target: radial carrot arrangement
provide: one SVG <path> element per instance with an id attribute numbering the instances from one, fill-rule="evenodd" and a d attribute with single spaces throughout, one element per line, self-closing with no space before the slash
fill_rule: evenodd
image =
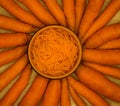
<path id="1" fill-rule="evenodd" d="M 107 65 L 119 65 L 120 63 L 120 59 L 119 61 L 120 55 L 120 49 L 104 50 L 106 49 L 101 50 L 103 49 L 84 49 L 83 52 L 83 58 L 82 56 L 83 60 L 83 61 L 95 63 Z"/>
<path id="2" fill-rule="evenodd" d="M 91 27 L 87 32 L 82 40 L 82 44 L 83 43 L 95 32 L 101 28 L 108 23 L 119 10 L 120 8 L 120 0 L 111 0 L 110 2 L 103 12 L 95 21 Z"/>
<path id="3" fill-rule="evenodd" d="M 42 23 L 35 17 L 34 16 L 23 9 L 18 5 L 17 6 L 17 2 L 16 4 L 14 0 L 0 0 L 0 6 L 1 6 L 16 17 L 20 20 L 24 22 L 32 25 L 37 27 L 41 27 L 42 25 Z"/>
<path id="4" fill-rule="evenodd" d="M 0 16 L 0 28 L 13 31 L 18 32 L 29 33 L 34 31 L 34 27 L 33 27 L 28 24 L 26 24 L 16 19 L 1 15 Z"/>
<path id="5" fill-rule="evenodd" d="M 86 1 L 84 0 L 75 0 L 75 19 L 76 17 L 75 24 L 75 33 L 78 34 L 78 28 L 81 22 L 81 21 L 85 8 Z"/>
<path id="6" fill-rule="evenodd" d="M 72 98 L 77 106 L 87 106 L 87 105 L 81 98 L 69 84 L 70 93 L 72 97 Z"/>
<path id="7" fill-rule="evenodd" d="M 116 67 L 109 66 L 105 65 L 101 65 L 92 63 L 85 62 L 84 64 L 96 70 L 97 71 L 101 72 L 102 73 L 116 78 L 120 78 L 120 69 Z"/>
<path id="8" fill-rule="evenodd" d="M 68 28 L 69 28 L 73 31 L 75 31 L 75 4 L 74 0 L 69 0 L 69 3 L 68 0 L 62 0 L 63 4 L 63 8 L 66 19 L 67 24 Z"/>
<path id="9" fill-rule="evenodd" d="M 14 60 L 19 58 L 23 55 L 24 55 L 27 50 L 27 47 L 25 46 L 18 46 L 20 47 L 13 48 L 13 49 L 0 52 L 0 66 L 4 65 L 12 61 L 14 61 Z"/>
<path id="10" fill-rule="evenodd" d="M 14 103 L 17 99 L 28 83 L 30 77 L 31 71 L 30 66 L 26 66 L 25 70 L 23 70 L 22 75 L 21 73 L 20 77 L 10 89 L 4 97 L 0 100 L 0 105 L 2 106 L 6 106 L 6 105 L 10 106 L 8 105 L 13 105 Z"/>
<path id="11" fill-rule="evenodd" d="M 71 104 L 70 99 L 69 90 L 68 83 L 66 78 L 64 78 L 63 80 L 62 78 L 62 82 L 61 86 L 62 84 L 61 93 L 61 104 L 60 102 L 61 106 L 70 106 Z"/>
<path id="12" fill-rule="evenodd" d="M 25 55 L 19 59 L 12 65 L 8 68 L 2 73 L 0 75 L 0 91 L 12 80 L 21 72 L 22 72 L 22 71 L 25 67 L 28 61 L 27 58 L 27 56 Z"/>
<path id="13" fill-rule="evenodd" d="M 68 81 L 70 85 L 73 89 L 75 89 L 76 92 L 88 100 L 92 105 L 101 106 L 110 106 L 106 103 L 108 102 L 103 101 L 105 100 L 103 99 L 97 94 L 91 90 L 86 87 L 78 81 L 73 78 L 70 76 L 68 77 Z"/>
<path id="14" fill-rule="evenodd" d="M 103 5 L 105 0 L 89 0 L 88 3 L 87 7 L 84 14 L 82 19 L 81 22 L 80 26 L 79 27 L 78 34 L 79 38 L 85 37 L 84 36 L 87 32 L 91 26 L 94 22 L 94 21 L 99 14 L 101 9 Z"/>
<path id="15" fill-rule="evenodd" d="M 108 41 L 108 42 L 104 44 L 97 48 L 102 49 L 116 49 L 120 48 L 120 38 L 115 38 L 117 39 L 114 39 L 110 41 Z"/>
<path id="16" fill-rule="evenodd" d="M 81 65 L 76 72 L 77 75 L 81 82 L 86 85 L 86 86 L 99 93 L 115 101 L 120 102 L 120 91 L 119 93 L 120 89 L 120 86 L 107 79 L 104 75 L 103 77 L 103 74 L 100 73 L 91 68 L 84 65 Z M 86 75 L 86 71 L 87 73 L 89 75 Z M 116 91 L 117 93 L 117 94 L 115 93 Z M 97 83 L 97 87 L 96 85 Z"/>
<path id="17" fill-rule="evenodd" d="M 99 30 L 95 33 L 87 40 L 86 45 L 85 43 L 86 48 L 96 48 L 107 42 L 116 38 L 119 38 L 120 36 L 120 23 L 115 23 L 117 24 L 113 24 L 105 27 Z"/>
<path id="18" fill-rule="evenodd" d="M 26 44 L 28 40 L 28 36 L 24 33 L 6 33 L 4 34 L 0 34 L 0 48 L 6 48 L 13 47 L 17 46 L 24 45 Z M 17 42 L 16 40 L 17 38 Z"/>
<path id="19" fill-rule="evenodd" d="M 59 5 L 57 1 L 58 0 L 43 0 L 43 1 L 46 5 L 50 11 L 56 19 L 59 24 L 65 26 L 66 26 L 66 22 L 64 13 L 62 9 Z M 56 9 L 55 10 L 55 8 L 56 8 Z"/>
<path id="20" fill-rule="evenodd" d="M 22 106 L 27 106 L 25 105 L 33 106 L 38 104 L 42 97 L 46 89 L 47 83 L 48 83 L 48 79 L 44 78 L 40 76 L 37 76 L 34 81 L 30 88 L 21 101 L 19 105 Z"/>
<path id="21" fill-rule="evenodd" d="M 38 1 L 40 0 L 17 0 L 19 1 L 27 6 L 33 13 L 37 18 L 38 16 L 38 19 L 42 22 L 47 25 L 54 24 L 56 24 L 57 23 L 53 16 L 49 13 L 45 7 L 41 4 L 42 3 Z"/>
<path id="22" fill-rule="evenodd" d="M 0 106 L 75 106 L 73 105 L 82 106 L 119 106 L 120 104 L 120 46 L 120 0 L 0 0 Z"/>
<path id="23" fill-rule="evenodd" d="M 53 106 L 57 106 L 60 100 L 61 88 L 61 81 L 59 80 L 51 80 L 49 83 L 44 96 L 42 101 L 41 106 L 49 106 L 47 105 Z M 51 97 L 50 98 L 50 96 L 51 96 Z M 46 101 L 47 101 L 47 102 L 46 103 Z"/>

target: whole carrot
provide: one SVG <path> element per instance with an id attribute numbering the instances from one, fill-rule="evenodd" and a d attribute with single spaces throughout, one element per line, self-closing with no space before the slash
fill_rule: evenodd
<path id="1" fill-rule="evenodd" d="M 28 24 L 22 22 L 16 19 L 1 15 L 0 16 L 0 28 L 13 31 L 18 32 L 30 33 L 30 32 L 34 31 L 34 28 Z"/>
<path id="2" fill-rule="evenodd" d="M 45 78 L 38 75 L 37 75 L 31 86 L 25 95 L 22 99 L 19 105 L 22 106 L 27 106 L 25 105 L 32 106 L 36 106 L 39 102 L 43 96 L 47 86 L 48 81 L 49 80 Z"/>
<path id="3" fill-rule="evenodd" d="M 66 22 L 64 12 L 63 11 L 59 5 L 57 1 L 58 0 L 43 0 L 43 1 L 46 5 L 49 10 L 56 19 L 59 24 L 65 26 L 66 26 Z"/>
<path id="4" fill-rule="evenodd" d="M 62 0 L 63 4 L 63 8 L 66 19 L 67 24 L 68 28 L 69 28 L 73 31 L 75 31 L 75 4 L 74 0 L 69 0 L 69 3 L 68 0 Z"/>
<path id="5" fill-rule="evenodd" d="M 104 44 L 97 48 L 102 49 L 116 49 L 120 48 L 120 38 L 115 38 L 117 39 L 114 39 Z M 119 34 L 119 36 L 120 36 L 120 35 Z"/>
<path id="6" fill-rule="evenodd" d="M 118 78 L 120 79 L 120 68 L 109 66 L 97 64 L 85 62 L 84 64 L 87 66 L 88 66 L 96 70 L 97 71 L 98 71 L 102 73 L 113 77 Z"/>
<path id="7" fill-rule="evenodd" d="M 28 38 L 27 34 L 23 33 L 3 33 L 5 34 L 0 34 L 0 48 L 6 48 L 13 47 L 17 46 L 24 45 L 27 43 L 28 39 Z"/>
<path id="8" fill-rule="evenodd" d="M 105 27 L 99 30 L 95 33 L 86 41 L 85 46 L 87 48 L 96 48 L 107 42 L 116 38 L 120 37 L 120 23 L 115 23 L 117 24 L 113 24 Z"/>
<path id="9" fill-rule="evenodd" d="M 85 37 L 84 36 L 88 30 L 94 22 L 97 16 L 98 16 L 103 5 L 105 0 L 89 0 L 88 3 L 88 5 L 87 6 L 84 14 L 79 27 L 79 32 L 78 30 L 79 34 L 79 38 Z"/>
<path id="10" fill-rule="evenodd" d="M 119 61 L 120 55 L 120 49 L 107 50 L 101 49 L 84 49 L 83 52 L 82 59 L 84 62 L 88 62 L 101 64 L 108 65 L 119 65 L 120 63 L 120 59 Z"/>
<path id="11" fill-rule="evenodd" d="M 25 46 L 21 46 L 8 50 L 1 52 L 0 53 L 0 66 L 4 65 L 10 62 L 19 58 L 23 55 L 24 55 L 27 50 L 27 47 Z"/>
<path id="12" fill-rule="evenodd" d="M 76 35 L 78 32 L 78 28 L 80 23 L 85 9 L 85 5 L 86 1 L 84 0 L 75 0 L 75 19 L 76 17 L 75 24 L 75 31 Z"/>
<path id="13" fill-rule="evenodd" d="M 81 42 L 83 43 L 94 33 L 108 23 L 119 10 L 120 8 L 120 0 L 111 0 L 107 7 L 105 9 L 102 13 L 95 21 L 92 25 L 91 28 L 90 28 L 82 39 Z"/>
<path id="14" fill-rule="evenodd" d="M 94 106 L 109 106 L 107 102 L 106 102 L 97 94 L 91 90 L 89 89 L 81 83 L 70 76 L 68 77 L 68 81 L 70 85 L 78 94 L 82 96 L 89 102 Z"/>
<path id="15" fill-rule="evenodd" d="M 97 71 L 91 68 L 84 65 L 82 65 L 77 69 L 76 74 L 81 82 L 87 86 L 89 88 L 95 91 L 96 92 L 97 92 L 103 95 L 103 96 L 107 96 L 106 97 L 118 102 L 120 102 L 120 86 L 107 79 L 104 75 Z"/>
<path id="16" fill-rule="evenodd" d="M 18 0 L 31 10 L 34 15 L 43 23 L 47 25 L 53 24 L 57 24 L 56 20 L 55 19 L 50 13 L 51 12 L 47 11 L 47 9 L 43 6 L 39 0 Z"/>
<path id="17" fill-rule="evenodd" d="M 20 20 L 26 23 L 30 24 L 34 26 L 39 27 L 43 26 L 41 22 L 34 16 L 33 15 L 22 8 L 13 0 L 0 0 L 0 6 L 2 7 L 10 13 L 16 17 Z"/>
<path id="18" fill-rule="evenodd" d="M 20 76 L 19 78 L 15 83 L 8 91 L 5 95 L 0 101 L 0 105 L 3 106 L 11 106 L 15 103 L 19 96 L 27 85 L 31 74 L 31 70 L 29 66 L 27 66 L 23 71 Z"/>
<path id="19" fill-rule="evenodd" d="M 42 101 L 41 106 L 58 106 L 58 103 L 60 99 L 61 91 L 61 84 L 60 80 L 51 80 L 49 83 L 44 96 Z M 51 96 L 51 97 L 50 98 L 50 96 Z M 47 101 L 47 102 L 46 103 L 46 101 Z"/>
<path id="20" fill-rule="evenodd" d="M 12 65 L 8 68 L 2 73 L 0 75 L 0 91 L 11 81 L 24 69 L 28 61 L 27 59 L 27 55 L 25 55 L 18 60 Z"/>
<path id="21" fill-rule="evenodd" d="M 62 84 L 61 82 L 62 87 L 61 92 L 61 104 L 60 102 L 61 106 L 71 106 L 70 98 L 69 91 L 68 83 L 66 78 L 65 78 L 63 79 L 62 80 Z"/>
<path id="22" fill-rule="evenodd" d="M 69 87 L 70 93 L 72 97 L 72 98 L 77 106 L 87 106 L 87 105 L 80 97 L 70 85 Z"/>

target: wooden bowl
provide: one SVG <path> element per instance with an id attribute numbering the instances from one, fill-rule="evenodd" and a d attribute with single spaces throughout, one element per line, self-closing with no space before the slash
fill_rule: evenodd
<path id="1" fill-rule="evenodd" d="M 54 79 L 58 79 L 63 78 L 73 73 L 76 69 L 80 63 L 82 54 L 82 50 L 80 42 L 76 35 L 70 30 L 62 26 L 56 25 L 50 25 L 52 26 L 48 26 L 41 28 L 38 32 L 37 31 L 31 39 L 28 47 L 28 57 L 31 64 L 35 71 L 39 73 L 41 75 L 47 78 Z M 58 29 L 63 30 L 70 34 L 70 36 L 74 39 L 75 43 L 76 45 L 77 43 L 77 49 L 78 47 L 77 51 L 78 49 L 77 54 L 77 58 L 72 68 L 67 72 L 61 75 L 54 75 L 46 74 L 42 72 L 38 69 L 33 61 L 33 57 L 31 56 L 33 56 L 31 52 L 33 48 L 33 46 L 32 46 L 34 43 L 35 39 L 37 39 L 37 36 L 41 35 L 39 34 L 46 30 L 48 30 L 49 29 Z"/>

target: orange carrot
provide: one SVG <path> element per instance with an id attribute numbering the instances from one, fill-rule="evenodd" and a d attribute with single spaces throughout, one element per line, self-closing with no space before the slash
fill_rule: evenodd
<path id="1" fill-rule="evenodd" d="M 42 97 L 45 91 L 46 87 L 47 87 L 48 79 L 45 78 L 38 75 L 37 75 L 31 86 L 25 95 L 22 99 L 19 105 L 22 106 L 28 106 L 26 105 L 31 106 L 36 106 L 38 104 Z"/>
<path id="2" fill-rule="evenodd" d="M 60 100 L 61 88 L 61 84 L 60 80 L 51 80 L 49 83 L 44 96 L 42 101 L 41 106 L 58 106 L 59 98 Z"/>
<path id="3" fill-rule="evenodd" d="M 106 50 L 102 49 L 104 50 L 100 49 L 84 49 L 83 51 L 82 60 L 86 62 L 96 63 L 100 64 L 109 65 L 119 65 L 120 63 L 120 59 L 119 61 L 120 55 L 120 49 Z"/>
<path id="4" fill-rule="evenodd" d="M 54 18 L 50 13 L 51 12 L 47 11 L 47 9 L 38 1 L 40 0 L 17 0 L 20 1 L 22 3 L 31 10 L 34 15 L 42 22 L 47 25 L 52 24 L 57 24 L 56 20 Z"/>
<path id="5" fill-rule="evenodd" d="M 72 98 L 77 106 L 87 106 L 87 105 L 80 97 L 71 86 L 69 86 L 71 97 L 72 95 Z"/>
<path id="6" fill-rule="evenodd" d="M 113 77 L 118 78 L 120 79 L 120 68 L 109 66 L 102 65 L 91 63 L 89 63 L 85 62 L 84 64 L 96 70 L 97 71 L 101 72 L 102 73 Z"/>
<path id="7" fill-rule="evenodd" d="M 105 0 L 89 0 L 88 3 L 87 7 L 84 14 L 82 19 L 81 22 L 80 26 L 79 27 L 79 38 L 85 37 L 84 36 L 93 23 L 97 16 L 98 16 L 103 5 Z"/>
<path id="8" fill-rule="evenodd" d="M 43 26 L 41 22 L 34 16 L 30 13 L 21 8 L 14 0 L 0 0 L 0 6 L 7 10 L 9 12 L 20 20 L 26 23 L 30 24 L 34 26 L 39 27 Z"/>
<path id="9" fill-rule="evenodd" d="M 96 92 L 97 92 L 103 95 L 103 96 L 107 96 L 106 97 L 118 102 L 120 102 L 120 86 L 107 79 L 104 75 L 97 71 L 91 68 L 84 65 L 80 65 L 76 72 L 76 73 L 80 81 L 84 84 L 89 88 L 95 91 Z"/>
<path id="10" fill-rule="evenodd" d="M 2 73 L 0 75 L 0 91 L 12 80 L 24 69 L 28 61 L 27 59 L 27 55 L 25 55 L 18 60 L 12 65 L 8 68 Z"/>
<path id="11" fill-rule="evenodd" d="M 94 106 L 110 106 L 106 103 L 108 102 L 106 102 L 97 94 L 91 90 L 89 89 L 81 83 L 73 78 L 69 76 L 68 79 L 68 81 L 70 85 L 76 92 L 82 96 L 87 100 L 89 101 L 87 102 L 89 102 Z"/>
<path id="12" fill-rule="evenodd" d="M 92 35 L 87 41 L 85 45 L 86 48 L 96 48 L 107 42 L 116 38 L 120 37 L 120 23 L 116 23 L 118 24 L 113 24 L 105 27 L 101 29 Z"/>
<path id="13" fill-rule="evenodd" d="M 64 13 L 60 6 L 59 5 L 57 1 L 58 0 L 43 0 L 43 1 L 46 5 L 50 11 L 56 19 L 59 24 L 65 26 L 66 26 L 66 22 Z"/>
<path id="14" fill-rule="evenodd" d="M 62 84 L 61 97 L 61 106 L 71 106 L 70 97 L 69 92 L 68 83 L 66 78 L 64 78 L 63 80 L 62 78 L 62 82 L 61 86 Z"/>
<path id="15" fill-rule="evenodd" d="M 120 38 L 116 38 L 118 39 L 114 39 L 104 44 L 97 48 L 102 49 L 116 49 L 120 48 Z M 120 35 L 119 34 L 119 36 L 120 36 Z"/>
<path id="16" fill-rule="evenodd" d="M 66 19 L 66 21 L 69 29 L 70 28 L 73 32 L 75 29 L 75 5 L 74 0 L 69 0 L 69 3 L 68 0 L 62 0 L 63 4 L 63 8 Z"/>
<path id="17" fill-rule="evenodd" d="M 11 30 L 17 32 L 22 32 L 29 33 L 35 30 L 34 29 L 34 28 L 28 24 L 22 23 L 24 22 L 19 21 L 16 19 L 11 18 L 6 16 L 0 15 L 0 28 L 8 30 Z"/>
<path id="18" fill-rule="evenodd" d="M 17 59 L 23 55 L 24 55 L 27 50 L 27 47 L 25 46 L 20 46 L 15 48 L 14 48 L 10 50 L 5 50 L 7 51 L 0 52 L 0 66 L 4 65 L 16 59 Z"/>
<path id="19" fill-rule="evenodd" d="M 75 25 L 75 32 L 77 35 L 79 25 L 81 21 L 83 14 L 83 13 L 85 9 L 85 5 L 86 1 L 84 0 L 75 0 L 75 18 L 76 16 Z"/>
<path id="20" fill-rule="evenodd" d="M 26 34 L 22 33 L 3 33 L 5 34 L 0 34 L 0 48 L 6 48 L 13 47 L 17 46 L 24 45 L 26 44 L 28 40 L 28 36 Z"/>
<path id="21" fill-rule="evenodd" d="M 82 43 L 83 43 L 94 33 L 108 23 L 119 10 L 120 8 L 120 0 L 111 0 L 107 7 L 105 9 L 102 13 L 95 21 L 92 25 L 91 28 L 90 28 L 82 39 Z"/>
<path id="22" fill-rule="evenodd" d="M 3 106 L 11 106 L 15 103 L 19 96 L 27 85 L 31 74 L 31 70 L 29 66 L 27 66 L 23 71 L 19 78 L 15 83 L 8 91 L 5 95 L 0 101 L 0 105 Z"/>

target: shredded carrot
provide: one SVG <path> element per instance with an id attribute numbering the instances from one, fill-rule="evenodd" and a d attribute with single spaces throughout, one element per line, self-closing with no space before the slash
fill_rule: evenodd
<path id="1" fill-rule="evenodd" d="M 70 33 L 65 30 L 58 28 L 49 28 L 44 30 L 36 36 L 31 47 L 31 54 L 34 66 L 36 66 L 37 70 L 41 71 L 43 73 L 48 75 L 55 76 L 64 75 L 64 74 L 69 72 L 73 67 L 75 62 L 76 62 L 78 55 L 77 57 L 78 51 L 78 46 L 75 40 L 71 35 Z"/>

